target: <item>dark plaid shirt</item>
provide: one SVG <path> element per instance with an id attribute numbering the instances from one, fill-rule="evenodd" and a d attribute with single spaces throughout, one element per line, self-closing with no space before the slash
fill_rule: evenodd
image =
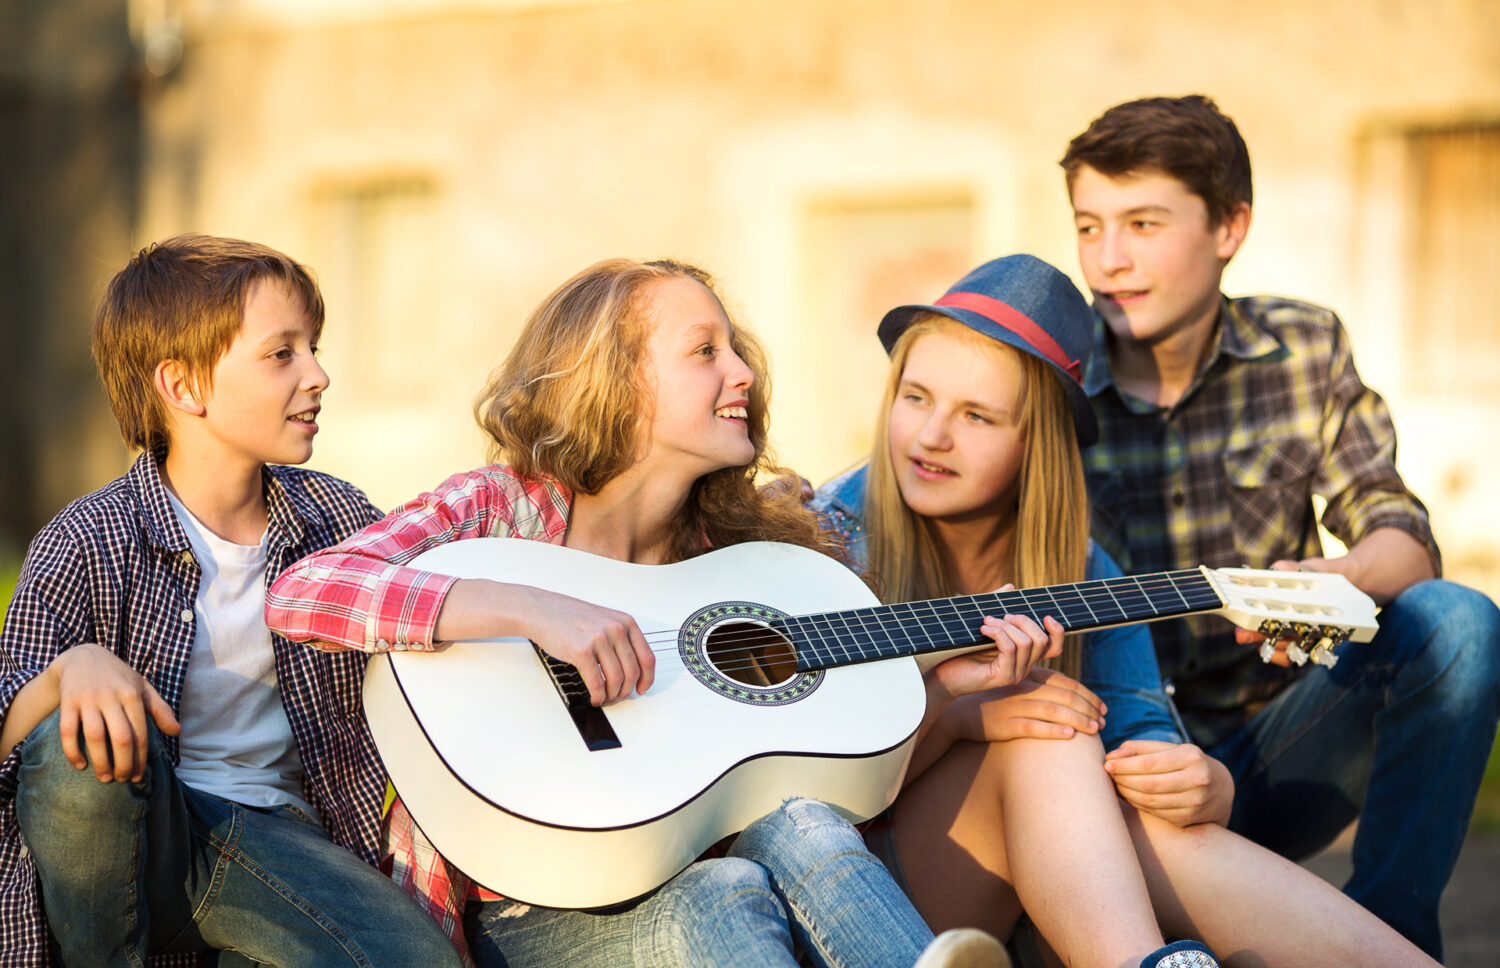
<path id="1" fill-rule="evenodd" d="M 195 629 L 194 612 L 201 572 L 168 499 L 154 460 L 143 454 L 125 476 L 71 503 L 32 541 L 0 638 L 0 717 L 7 713 L 17 692 L 63 650 L 79 643 L 96 643 L 112 650 L 147 679 L 176 712 L 179 708 Z M 305 771 L 303 796 L 318 808 L 332 839 L 373 864 L 377 859 L 384 778 L 361 709 L 361 682 L 366 656 L 360 652 L 323 653 L 272 636 L 279 688 Z M 381 516 L 359 490 L 337 479 L 298 468 L 267 467 L 264 476 L 269 514 L 266 582 L 302 556 L 336 542 Z M 0 966 L 49 965 L 48 943 L 35 867 L 21 840 L 14 809 L 20 753 L 14 750 L 0 765 Z M 152 959 L 152 965 L 189 965 L 194 955 Z M 179 759 L 176 740 L 165 736 L 173 763 Z"/>
<path id="2" fill-rule="evenodd" d="M 1216 347 L 1179 402 L 1165 409 L 1127 395 L 1115 387 L 1109 365 L 1104 324 L 1100 319 L 1084 383 L 1101 421 L 1100 443 L 1084 453 L 1095 539 L 1130 573 L 1206 565 L 1266 567 L 1279 558 L 1295 560 L 1321 554 L 1313 495 L 1326 499 L 1320 522 L 1348 546 L 1379 527 L 1399 527 L 1427 546 L 1437 568 L 1441 565 L 1424 506 L 1405 486 L 1395 467 L 1396 436 L 1385 402 L 1359 380 L 1344 327 L 1331 310 L 1273 296 L 1222 300 Z M 1210 615 L 1151 625 L 1163 674 L 1173 680 L 1177 704 L 1196 742 L 1208 746 L 1229 735 L 1275 694 L 1310 668 L 1285 670 L 1262 663 L 1253 648 L 1237 645 L 1228 621 Z"/>

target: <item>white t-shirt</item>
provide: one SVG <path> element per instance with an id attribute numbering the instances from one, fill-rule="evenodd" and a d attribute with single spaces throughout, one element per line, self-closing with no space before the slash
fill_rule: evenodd
<path id="1" fill-rule="evenodd" d="M 195 603 L 195 635 L 181 698 L 178 778 L 192 788 L 246 805 L 262 807 L 293 804 L 314 817 L 318 816 L 302 795 L 303 767 L 279 691 L 270 632 L 265 623 L 266 540 L 250 547 L 227 542 L 202 525 L 170 491 L 169 500 L 183 528 L 203 574 Z"/>

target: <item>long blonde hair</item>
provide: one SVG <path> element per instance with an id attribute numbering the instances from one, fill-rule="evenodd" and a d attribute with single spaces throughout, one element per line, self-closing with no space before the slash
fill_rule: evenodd
<path id="1" fill-rule="evenodd" d="M 938 334 L 959 338 L 982 352 L 1015 354 L 1023 366 L 1019 422 L 1024 442 L 1009 578 L 1018 588 L 1079 581 L 1085 576 L 1088 544 L 1088 512 L 1083 472 L 1071 409 L 1058 378 L 1041 359 L 993 340 L 942 314 L 927 313 L 910 324 L 892 349 L 890 371 L 880 407 L 869 465 L 864 514 L 871 569 L 878 578 L 882 598 L 887 602 L 917 601 L 960 594 L 939 547 L 931 521 L 911 510 L 901 497 L 889 448 L 890 414 L 912 346 L 925 335 Z M 1080 664 L 1078 649 L 1071 636 L 1058 668 L 1076 679 Z"/>
<path id="2" fill-rule="evenodd" d="M 491 438 L 490 459 L 508 462 L 520 477 L 550 476 L 576 493 L 594 494 L 638 459 L 643 431 L 649 424 L 654 391 L 646 372 L 650 289 L 657 282 L 673 278 L 693 279 L 718 298 L 711 276 L 697 267 L 666 260 L 647 262 L 616 258 L 591 265 L 558 287 L 531 314 L 510 354 L 491 376 L 475 402 L 475 418 Z M 753 540 L 784 541 L 842 556 L 842 546 L 801 503 L 799 481 L 774 461 L 768 446 L 770 381 L 766 356 L 757 338 L 740 326 L 732 326 L 731 346 L 752 372 L 747 423 L 755 457 L 747 464 L 715 471 L 696 480 L 675 531 L 671 561 L 691 557 L 707 549 Z M 780 481 L 776 486 L 760 487 L 767 480 Z"/>

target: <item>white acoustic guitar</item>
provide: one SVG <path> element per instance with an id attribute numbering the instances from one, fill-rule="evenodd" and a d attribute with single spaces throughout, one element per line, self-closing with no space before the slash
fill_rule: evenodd
<path id="1" fill-rule="evenodd" d="M 377 746 L 401 797 L 422 830 L 445 857 L 481 885 L 521 901 L 554 907 L 594 908 L 632 899 L 662 884 L 723 836 L 737 832 L 790 796 L 817 797 L 857 822 L 885 810 L 898 792 L 924 705 L 921 669 L 959 652 L 990 646 L 977 632 L 983 614 L 1053 615 L 1071 632 L 1214 611 L 1245 627 L 1299 639 L 1301 649 L 1327 661 L 1342 640 L 1368 641 L 1376 630 L 1373 602 L 1338 575 L 1233 569 L 1180 571 L 900 605 L 881 606 L 858 576 L 828 557 L 790 545 L 747 542 L 669 566 L 632 565 L 534 541 L 484 537 L 454 542 L 423 554 L 412 564 L 437 573 L 526 584 L 568 594 L 632 614 L 657 653 L 656 682 L 646 695 L 592 708 L 576 671 L 519 638 L 456 642 L 439 651 L 386 653 L 370 662 L 364 685 L 365 709 Z"/>

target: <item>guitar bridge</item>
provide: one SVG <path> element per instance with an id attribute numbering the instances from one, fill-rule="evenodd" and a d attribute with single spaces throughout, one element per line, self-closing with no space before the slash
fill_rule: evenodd
<path id="1" fill-rule="evenodd" d="M 558 692 L 587 748 L 592 751 L 621 748 L 622 744 L 601 708 L 590 704 L 588 690 L 576 668 L 549 655 L 533 642 L 533 647 Z"/>

